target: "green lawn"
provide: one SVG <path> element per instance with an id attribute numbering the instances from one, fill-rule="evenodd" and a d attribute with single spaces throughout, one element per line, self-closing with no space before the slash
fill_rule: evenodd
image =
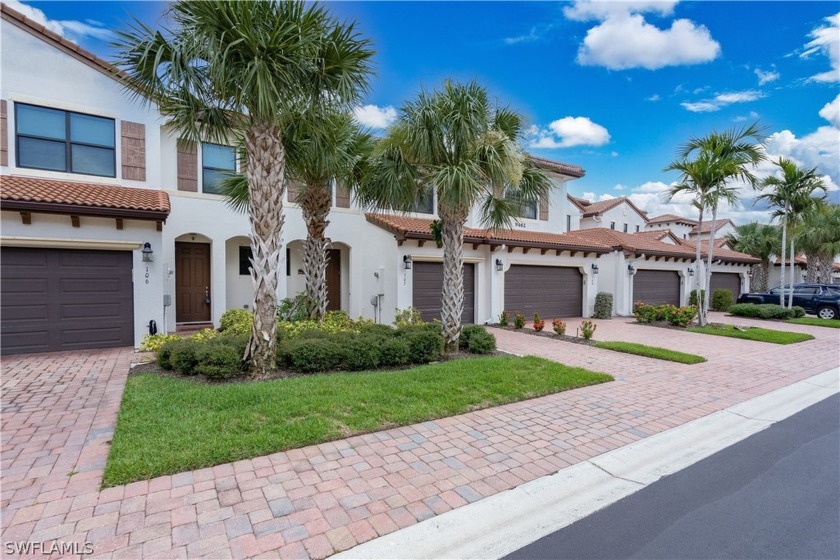
<path id="1" fill-rule="evenodd" d="M 786 320 L 786 322 L 795 324 L 815 326 L 834 328 L 840 328 L 840 320 L 836 319 L 824 319 L 816 317 L 803 317 Z"/>
<path id="2" fill-rule="evenodd" d="M 111 486 L 262 455 L 397 426 L 401 426 L 612 380 L 611 376 L 534 357 L 488 357 L 444 362 L 405 370 L 305 376 L 271 381 L 222 384 L 211 384 L 148 373 L 128 377 L 117 425 L 102 485 Z"/>
<path id="3" fill-rule="evenodd" d="M 692 332 L 743 339 L 778 344 L 791 344 L 813 339 L 814 338 L 811 334 L 798 333 L 760 328 L 749 328 L 745 330 L 739 330 L 733 325 L 724 325 L 720 327 L 713 325 L 708 325 L 704 327 L 690 327 L 686 330 Z"/>
<path id="4" fill-rule="evenodd" d="M 617 341 L 600 341 L 595 343 L 595 347 L 647 357 L 675 362 L 686 364 L 692 364 L 701 363 L 707 360 L 703 357 L 698 355 L 690 354 L 659 347 L 649 346 L 637 343 Z"/>

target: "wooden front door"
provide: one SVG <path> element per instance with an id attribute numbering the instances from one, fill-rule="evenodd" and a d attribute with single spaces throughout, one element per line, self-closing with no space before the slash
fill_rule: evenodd
<path id="1" fill-rule="evenodd" d="M 327 296 L 328 300 L 327 307 L 327 311 L 341 310 L 341 254 L 339 249 L 330 249 L 327 251 L 328 259 L 326 273 Z"/>
<path id="2" fill-rule="evenodd" d="M 176 260 L 176 322 L 182 323 L 201 322 L 207 322 L 211 320 L 210 291 L 210 245 L 205 243 L 176 242 L 175 246 Z"/>

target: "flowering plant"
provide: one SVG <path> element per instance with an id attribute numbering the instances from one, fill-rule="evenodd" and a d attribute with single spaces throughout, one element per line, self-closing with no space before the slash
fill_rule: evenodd
<path id="1" fill-rule="evenodd" d="M 554 319 L 552 322 L 553 329 L 557 335 L 561 336 L 565 335 L 566 329 L 566 324 L 560 319 Z"/>
<path id="2" fill-rule="evenodd" d="M 538 313 L 534 313 L 533 327 L 535 331 L 539 332 L 543 330 L 545 325 L 545 321 L 540 318 Z"/>

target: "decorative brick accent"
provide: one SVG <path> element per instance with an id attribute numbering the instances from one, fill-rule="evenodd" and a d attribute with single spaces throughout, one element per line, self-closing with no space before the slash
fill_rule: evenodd
<path id="1" fill-rule="evenodd" d="M 121 121 L 121 133 L 122 141 L 121 145 L 122 173 L 122 178 L 127 180 L 146 181 L 146 157 L 145 134 L 145 125 L 141 123 L 135 123 L 127 121 Z"/>
<path id="2" fill-rule="evenodd" d="M 178 139 L 177 166 L 177 187 L 179 191 L 198 192 L 198 164 L 197 147 L 196 143 Z"/>

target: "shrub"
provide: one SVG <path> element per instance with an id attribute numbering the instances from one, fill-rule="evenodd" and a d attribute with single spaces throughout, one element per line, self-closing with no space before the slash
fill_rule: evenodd
<path id="1" fill-rule="evenodd" d="M 279 321 L 288 322 L 295 322 L 308 319 L 309 298 L 303 292 L 292 298 L 286 298 L 280 301 L 277 307 L 277 316 Z"/>
<path id="2" fill-rule="evenodd" d="M 379 349 L 379 362 L 381 366 L 400 366 L 409 363 L 411 351 L 408 342 L 405 338 L 392 338 L 384 340 Z"/>
<path id="3" fill-rule="evenodd" d="M 712 297 L 711 308 L 715 311 L 727 311 L 734 303 L 734 298 L 731 290 L 722 288 L 714 290 Z"/>
<path id="4" fill-rule="evenodd" d="M 220 331 L 226 334 L 241 335 L 250 335 L 253 322 L 253 313 L 244 309 L 229 309 L 225 311 L 220 319 Z"/>
<path id="5" fill-rule="evenodd" d="M 598 326 L 591 321 L 588 320 L 581 323 L 581 333 L 584 339 L 589 340 L 591 339 L 594 333 Z"/>
<path id="6" fill-rule="evenodd" d="M 566 329 L 566 323 L 559 319 L 554 319 L 552 322 L 554 332 L 558 335 L 565 335 Z"/>
<path id="7" fill-rule="evenodd" d="M 444 339 L 440 332 L 434 332 L 427 329 L 424 331 L 420 330 L 404 334 L 404 339 L 407 343 L 409 348 L 409 362 L 418 364 L 428 363 L 439 359 L 443 353 L 444 347 Z"/>
<path id="8" fill-rule="evenodd" d="M 482 332 L 486 332 L 485 328 L 481 325 L 467 325 L 462 328 L 461 333 L 459 339 L 459 348 L 462 350 L 466 350 L 468 346 L 470 338 L 476 334 Z"/>
<path id="9" fill-rule="evenodd" d="M 514 328 L 516 329 L 520 329 L 524 328 L 525 324 L 525 316 L 518 312 L 516 312 L 514 318 Z"/>
<path id="10" fill-rule="evenodd" d="M 247 337 L 239 337 L 228 336 L 217 338 L 206 343 L 197 345 L 195 352 L 196 364 L 193 371 L 212 379 L 226 379 L 243 374 L 243 364 L 242 359 L 247 341 Z"/>
<path id="11" fill-rule="evenodd" d="M 533 327 L 535 331 L 539 332 L 543 330 L 545 325 L 544 321 L 540 318 L 538 313 L 535 313 L 534 316 Z"/>
<path id="12" fill-rule="evenodd" d="M 806 313 L 804 308 L 800 306 L 794 306 L 791 308 L 794 313 L 794 318 L 799 318 L 804 317 L 805 313 Z"/>
<path id="13" fill-rule="evenodd" d="M 139 351 L 158 352 L 164 344 L 173 340 L 177 340 L 183 338 L 175 334 L 165 334 L 160 332 L 154 335 L 146 334 L 143 339 L 139 347 Z"/>
<path id="14" fill-rule="evenodd" d="M 596 296 L 594 308 L 593 317 L 597 319 L 609 319 L 612 317 L 613 297 L 612 293 L 603 292 L 599 292 Z"/>
<path id="15" fill-rule="evenodd" d="M 219 332 L 214 329 L 210 328 L 206 328 L 197 332 L 190 337 L 191 340 L 198 342 L 203 342 L 208 341 L 214 339 L 219 336 Z"/>
<path id="16" fill-rule="evenodd" d="M 419 324 L 424 322 L 420 310 L 414 307 L 410 307 L 402 311 L 400 308 L 395 308 L 395 319 L 394 323 L 397 328 L 409 325 Z"/>
<path id="17" fill-rule="evenodd" d="M 634 306 L 633 313 L 638 322 L 643 323 L 666 321 L 675 326 L 687 327 L 696 314 L 697 308 L 693 306 L 678 307 L 670 304 L 658 305 L 648 305 L 638 301 Z"/>
<path id="18" fill-rule="evenodd" d="M 393 338 L 396 334 L 396 330 L 390 326 L 385 324 L 371 323 L 373 324 L 365 324 L 359 328 L 359 334 L 379 336 L 385 338 Z"/>
<path id="19" fill-rule="evenodd" d="M 373 336 L 360 336 L 355 338 L 345 339 L 344 344 L 338 342 L 345 347 L 344 368 L 351 371 L 358 371 L 374 369 L 380 364 L 380 347 L 385 339 Z"/>
<path id="20" fill-rule="evenodd" d="M 402 327 L 396 330 L 397 336 L 409 335 L 416 333 L 433 333 L 442 336 L 441 324 L 438 322 L 428 322 Z"/>
<path id="21" fill-rule="evenodd" d="M 693 306 L 678 307 L 674 306 L 669 306 L 665 313 L 668 313 L 667 320 L 672 325 L 682 327 L 684 328 L 688 326 L 697 314 L 697 308 Z"/>
<path id="22" fill-rule="evenodd" d="M 794 318 L 796 313 L 793 309 L 788 309 L 776 304 L 757 304 L 737 304 L 730 307 L 727 311 L 732 315 L 762 319 L 787 319 Z"/>
<path id="23" fill-rule="evenodd" d="M 496 341 L 494 336 L 490 333 L 481 325 L 471 325 L 463 328 L 461 336 L 459 340 L 459 347 L 471 353 L 480 354 L 487 354 L 496 350 Z"/>
<path id="24" fill-rule="evenodd" d="M 689 300 L 689 305 L 697 307 L 698 306 L 697 299 L 697 291 L 693 289 L 690 293 Z M 702 290 L 701 291 L 701 299 L 705 300 L 705 289 L 704 289 Z"/>
<path id="25" fill-rule="evenodd" d="M 287 342 L 284 349 L 287 362 L 292 369 L 306 373 L 321 372 L 339 368 L 344 362 L 346 355 L 345 348 L 336 341 L 329 338 L 323 338 L 309 339 L 303 338 Z"/>
<path id="26" fill-rule="evenodd" d="M 509 314 L 507 311 L 503 310 L 500 315 L 499 324 L 503 327 L 507 327 L 509 324 Z"/>
<path id="27" fill-rule="evenodd" d="M 168 358 L 163 362 L 167 362 L 173 370 L 183 375 L 195 375 L 195 367 L 198 362 L 196 354 L 203 343 L 189 338 L 185 338 L 167 344 L 163 347 L 168 349 Z M 159 365 L 162 366 L 159 359 Z"/>

